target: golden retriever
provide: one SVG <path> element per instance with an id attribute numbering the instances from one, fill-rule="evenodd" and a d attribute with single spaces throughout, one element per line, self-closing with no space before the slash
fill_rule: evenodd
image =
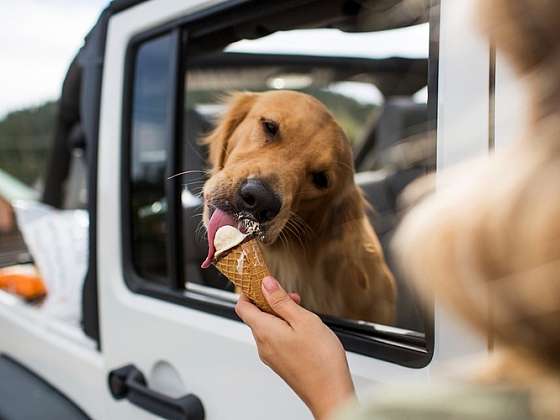
<path id="1" fill-rule="evenodd" d="M 231 96 L 225 114 L 205 141 L 209 146 L 211 176 L 204 186 L 204 221 L 209 235 L 209 255 L 202 267 L 208 267 L 213 257 L 213 236 L 219 225 L 230 224 L 243 228 L 248 220 L 256 227 L 266 261 L 272 273 L 286 289 L 300 294 L 302 305 L 318 313 L 387 324 L 393 323 L 395 308 L 395 287 L 393 277 L 385 262 L 380 243 L 366 215 L 368 205 L 354 179 L 351 147 L 343 131 L 323 104 L 308 95 L 292 91 L 271 91 L 262 93 L 236 93 Z"/>

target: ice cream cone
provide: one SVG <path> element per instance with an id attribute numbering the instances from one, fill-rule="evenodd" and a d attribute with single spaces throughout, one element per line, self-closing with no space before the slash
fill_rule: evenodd
<path id="1" fill-rule="evenodd" d="M 262 279 L 270 274 L 265 262 L 264 257 L 256 239 L 250 239 L 230 250 L 225 255 L 219 256 L 213 264 L 245 295 L 262 310 L 267 312 L 272 313 L 272 309 L 268 304 L 262 292 L 261 285 Z"/>

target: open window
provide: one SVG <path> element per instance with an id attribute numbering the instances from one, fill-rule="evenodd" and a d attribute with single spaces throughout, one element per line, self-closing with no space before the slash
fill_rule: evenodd
<path id="1" fill-rule="evenodd" d="M 425 366 L 430 361 L 433 345 L 433 322 L 429 311 L 422 308 L 415 294 L 398 273 L 388 246 L 399 218 L 398 196 L 410 182 L 435 168 L 435 129 L 437 89 L 437 7 L 427 1 L 393 1 L 285 2 L 256 9 L 242 5 L 228 8 L 214 15 L 141 36 L 132 42 L 129 57 L 131 101 L 124 129 L 124 179 L 125 261 L 127 281 L 134 290 L 227 317 L 236 318 L 233 310 L 237 297 L 231 284 L 215 269 L 200 269 L 207 247 L 202 221 L 201 191 L 206 178 L 208 152 L 199 140 L 212 129 L 223 108 L 222 96 L 232 91 L 259 91 L 289 89 L 311 94 L 325 104 L 345 131 L 354 151 L 356 179 L 373 208 L 371 220 L 397 282 L 397 316 L 393 325 L 379 325 L 359 319 L 343 319 L 328 313 L 320 314 L 339 336 L 347 349 L 413 367 Z M 171 177 L 180 172 L 186 172 L 183 176 Z"/>

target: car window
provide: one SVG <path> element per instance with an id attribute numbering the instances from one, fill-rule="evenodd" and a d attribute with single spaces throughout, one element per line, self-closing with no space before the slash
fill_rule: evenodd
<path id="1" fill-rule="evenodd" d="M 169 60 L 170 46 L 170 36 L 164 36 L 152 40 L 140 46 L 136 54 L 130 128 L 130 160 L 129 175 L 132 251 L 132 262 L 139 275 L 156 283 L 165 283 L 168 270 L 167 252 L 167 225 L 166 220 L 167 200 L 165 196 L 165 190 L 168 141 L 168 124 L 169 114 L 167 105 L 171 94 L 169 82 L 170 68 L 171 64 Z"/>
<path id="2" fill-rule="evenodd" d="M 183 168 L 189 172 L 182 176 L 183 190 L 186 280 L 193 287 L 204 286 L 234 292 L 234 286 L 214 268 L 201 269 L 200 264 L 206 254 L 207 244 L 201 217 L 202 207 L 200 198 L 208 167 L 206 147 L 200 144 L 200 139 L 210 131 L 224 110 L 223 98 L 232 91 L 294 90 L 312 95 L 326 106 L 343 129 L 353 148 L 357 173 L 356 179 L 373 208 L 370 218 L 391 267 L 395 270 L 388 245 L 398 217 L 397 196 L 411 181 L 434 167 L 435 143 L 428 131 L 427 95 L 421 96 L 422 91 L 427 92 L 429 24 L 401 29 L 368 33 L 352 34 L 336 29 L 298 30 L 280 32 L 255 40 L 244 40 L 228 45 L 222 50 L 198 57 L 187 57 L 187 69 L 185 73 L 184 148 Z M 424 321 L 414 294 L 397 275 L 399 303 L 395 325 L 411 330 L 424 331 Z"/>
<path id="3" fill-rule="evenodd" d="M 354 181 L 367 203 L 367 211 L 359 230 L 368 238 L 344 249 L 345 255 L 328 252 L 320 263 L 321 284 L 283 274 L 280 279 L 287 288 L 303 295 L 302 305 L 318 313 L 341 337 L 347 349 L 416 367 L 427 361 L 433 344 L 433 321 L 398 271 L 389 245 L 400 216 L 400 195 L 411 182 L 435 168 L 435 100 L 437 96 L 437 49 L 429 48 L 438 23 L 433 12 L 399 23 L 381 24 L 382 20 L 358 23 L 347 16 L 329 21 L 328 13 L 339 13 L 341 9 L 323 10 L 319 4 L 306 23 L 291 23 L 293 10 L 277 19 L 273 12 L 265 19 L 251 20 L 233 27 L 229 20 L 203 20 L 174 32 L 154 38 L 152 32 L 131 43 L 130 113 L 125 115 L 125 169 L 124 213 L 125 263 L 129 257 L 136 275 L 135 286 L 149 284 L 134 290 L 235 319 L 233 308 L 240 292 L 215 266 L 200 267 L 208 255 L 207 231 L 204 222 L 204 186 L 212 174 L 207 137 L 227 111 L 225 99 L 235 92 L 295 91 L 313 96 L 328 109 L 349 142 L 352 154 L 345 167 L 354 169 Z M 306 241 L 305 231 L 313 233 L 312 222 L 293 209 L 271 246 L 284 247 L 287 234 Z M 368 242 L 370 249 L 382 250 L 385 263 L 372 267 L 359 261 L 350 265 L 345 259 L 349 249 Z M 328 166 L 303 173 L 301 191 L 313 191 L 329 186 Z M 397 297 L 386 291 L 371 299 L 373 289 L 364 288 L 376 274 L 393 279 Z M 230 180 L 225 200 L 234 212 L 241 188 L 253 176 L 247 171 L 244 179 Z M 328 213 L 338 204 L 339 214 L 347 214 L 343 197 L 332 196 L 315 215 Z M 381 321 L 367 311 L 387 304 L 394 309 L 394 316 Z M 286 156 L 268 157 L 276 163 L 298 161 L 297 151 L 286 161 Z M 345 235 L 344 223 L 334 223 L 333 232 Z M 268 178 L 283 179 L 282 167 Z M 387 342 L 403 344 L 387 351 Z M 326 16 L 315 22 L 315 12 Z M 308 264 L 300 259 L 289 264 Z M 151 288 L 156 283 L 170 288 Z"/>

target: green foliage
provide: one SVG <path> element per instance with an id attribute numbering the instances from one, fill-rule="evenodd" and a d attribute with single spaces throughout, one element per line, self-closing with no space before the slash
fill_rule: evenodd
<path id="1" fill-rule="evenodd" d="M 48 102 L 42 105 L 13 112 L 0 121 L 0 169 L 28 185 L 33 186 L 40 182 L 44 175 L 51 145 L 53 140 L 57 107 L 57 102 Z"/>

